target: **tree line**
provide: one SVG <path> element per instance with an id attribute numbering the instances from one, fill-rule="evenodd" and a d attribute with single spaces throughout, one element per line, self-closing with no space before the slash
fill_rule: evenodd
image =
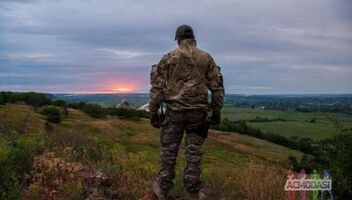
<path id="1" fill-rule="evenodd" d="M 103 118 L 109 115 L 114 116 L 118 116 L 122 118 L 131 119 L 136 119 L 144 117 L 148 117 L 149 115 L 146 111 L 129 109 L 125 109 L 113 107 L 105 107 L 98 104 L 89 103 L 83 102 L 73 103 L 69 103 L 64 100 L 60 99 L 56 99 L 51 95 L 42 93 L 30 92 L 25 93 L 9 92 L 0 92 L 0 105 L 3 105 L 7 103 L 26 104 L 34 107 L 36 111 L 46 116 L 48 122 L 56 123 L 60 123 L 63 115 L 67 116 L 68 112 L 68 108 L 72 108 L 80 110 L 95 118 Z"/>

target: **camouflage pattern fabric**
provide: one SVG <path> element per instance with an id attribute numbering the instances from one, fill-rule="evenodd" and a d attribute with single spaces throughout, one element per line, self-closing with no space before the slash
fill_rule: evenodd
<path id="1" fill-rule="evenodd" d="M 223 105 L 224 91 L 222 75 L 220 69 L 209 54 L 196 47 L 196 41 L 193 39 L 186 39 L 181 41 L 179 47 L 164 56 L 157 65 L 153 65 L 151 72 L 151 85 L 149 106 L 150 112 L 157 112 L 162 101 L 166 103 L 173 110 L 187 110 L 194 109 L 208 111 L 211 109 L 216 110 L 220 110 Z M 212 94 L 211 104 L 208 103 L 208 90 L 210 90 Z"/>
<path id="2" fill-rule="evenodd" d="M 185 150 L 186 166 L 184 170 L 184 185 L 187 192 L 192 193 L 197 192 L 202 188 L 203 184 L 201 178 L 201 168 L 200 170 L 202 156 L 201 147 L 204 141 L 204 139 L 196 132 L 203 127 L 207 117 L 207 113 L 199 110 L 177 111 L 173 111 L 169 109 L 166 112 L 166 117 L 162 124 L 162 129 L 160 137 L 161 147 L 161 168 L 156 180 L 159 184 L 161 189 L 168 192 L 174 185 L 176 158 L 177 158 L 179 147 L 185 131 L 186 131 L 185 144 Z"/>

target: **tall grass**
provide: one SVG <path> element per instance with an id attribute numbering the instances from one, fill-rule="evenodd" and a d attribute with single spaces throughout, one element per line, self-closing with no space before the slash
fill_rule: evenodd
<path id="1" fill-rule="evenodd" d="M 31 152 L 30 156 L 18 157 L 19 161 L 27 163 L 20 166 L 29 167 L 22 173 L 17 173 L 14 169 L 17 162 L 8 162 L 8 172 L 13 171 L 21 176 L 30 175 L 28 179 L 20 179 L 12 184 L 24 182 L 17 187 L 18 191 L 12 190 L 17 196 L 12 199 L 81 199 L 86 197 L 87 188 L 85 188 L 86 178 L 98 172 L 102 173 L 109 179 L 109 184 L 90 186 L 102 192 L 96 195 L 112 194 L 111 199 L 137 200 L 141 198 L 150 191 L 152 183 L 159 169 L 158 135 L 147 137 L 151 134 L 157 134 L 155 130 L 150 128 L 141 120 L 137 122 L 114 119 L 110 118 L 98 121 L 101 123 L 110 121 L 102 126 L 97 126 L 96 119 L 76 115 L 68 120 L 64 119 L 61 124 L 53 125 L 53 129 L 45 131 L 45 138 L 42 134 L 21 135 L 21 141 L 19 145 L 25 147 L 25 152 Z M 246 199 L 250 200 L 271 199 L 281 199 L 285 195 L 283 190 L 285 174 L 285 170 L 271 163 L 242 160 L 237 162 L 231 162 L 232 156 L 225 159 L 217 153 L 209 151 L 209 146 L 206 152 L 208 160 L 203 167 L 203 175 L 209 190 L 210 199 Z M 180 161 L 177 167 L 177 180 L 173 194 L 184 194 L 182 184 L 182 169 L 184 162 Z M 11 151 L 3 150 L 3 146 L 9 149 L 9 145 L 4 141 L 0 146 L 0 158 L 8 158 L 10 154 L 16 155 Z M 25 123 L 29 126 L 44 127 L 45 120 L 38 121 L 30 120 Z M 224 148 L 220 143 L 215 147 L 224 150 L 219 152 L 225 153 L 233 150 Z M 8 121 L 9 127 L 20 123 Z M 114 132 L 111 130 L 121 128 L 121 131 Z M 21 193 L 23 185 L 26 192 Z M 118 141 L 113 137 L 121 137 Z M 111 126 L 116 123 L 120 126 Z M 131 131 L 135 134 L 127 134 Z M 148 139 L 142 140 L 144 136 Z"/>

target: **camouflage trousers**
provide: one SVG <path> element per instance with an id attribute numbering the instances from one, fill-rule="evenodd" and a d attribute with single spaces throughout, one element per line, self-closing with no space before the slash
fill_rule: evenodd
<path id="1" fill-rule="evenodd" d="M 175 171 L 176 160 L 178 153 L 179 147 L 183 138 L 184 132 L 186 132 L 185 141 L 185 154 L 186 164 L 183 176 L 183 181 L 186 191 L 190 193 L 198 192 L 203 185 L 201 177 L 201 163 L 202 155 L 201 148 L 205 139 L 196 132 L 202 129 L 206 122 L 207 113 L 202 111 L 177 111 L 167 110 L 166 113 L 165 119 L 162 124 L 160 139 L 161 147 L 161 168 L 156 180 L 159 184 L 160 188 L 165 191 L 169 191 L 174 185 Z"/>

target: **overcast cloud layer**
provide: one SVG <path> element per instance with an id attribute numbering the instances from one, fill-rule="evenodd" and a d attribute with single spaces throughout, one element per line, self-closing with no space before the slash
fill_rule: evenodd
<path id="1" fill-rule="evenodd" d="M 285 93 L 352 93 L 352 1 L 348 0 L 220 0 L 175 1 L 155 0 L 144 1 L 132 0 L 121 1 L 109 0 L 0 0 L 0 90 L 56 92 L 98 92 L 111 91 L 115 88 L 131 88 L 136 92 L 149 92 L 149 74 L 151 65 L 158 62 L 163 54 L 175 48 L 174 33 L 177 26 L 186 23 L 194 27 L 199 46 L 212 54 L 215 60 L 222 69 L 227 93 L 262 94 Z"/>

